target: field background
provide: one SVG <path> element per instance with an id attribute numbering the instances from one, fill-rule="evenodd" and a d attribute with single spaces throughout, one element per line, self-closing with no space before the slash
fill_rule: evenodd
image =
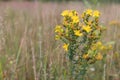
<path id="1" fill-rule="evenodd" d="M 61 3 L 55 2 L 0 2 L 0 80 L 70 80 L 68 75 L 67 77 L 68 71 L 68 67 L 65 57 L 65 53 L 62 48 L 61 46 L 61 42 L 57 41 L 55 41 L 54 36 L 54 29 L 56 24 L 60 24 L 61 20 L 61 16 L 60 15 L 63 10 L 68 9 L 72 9 L 76 10 L 80 13 L 81 13 L 87 8 L 85 4 L 81 1 L 82 2 L 59 2 Z M 120 80 L 120 4 L 118 3 L 106 3 L 104 2 L 93 8 L 100 10 L 101 14 L 100 22 L 106 27 L 106 31 L 103 34 L 102 40 L 103 42 L 114 41 L 115 43 L 113 47 L 113 50 L 109 51 L 107 57 L 105 61 L 98 62 L 94 65 L 91 65 L 86 76 L 86 80 Z"/>

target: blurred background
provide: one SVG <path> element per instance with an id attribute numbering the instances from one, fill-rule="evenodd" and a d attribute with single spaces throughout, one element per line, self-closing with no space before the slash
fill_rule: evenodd
<path id="1" fill-rule="evenodd" d="M 62 19 L 61 15 L 60 15 L 62 11 L 67 9 L 70 10 L 75 10 L 79 12 L 80 14 L 86 9 L 90 8 L 99 10 L 101 13 L 100 23 L 104 26 L 106 27 L 106 31 L 104 31 L 101 41 L 105 43 L 105 42 L 112 41 L 114 42 L 113 49 L 108 52 L 107 57 L 105 60 L 96 62 L 95 65 L 90 65 L 90 67 L 88 70 L 85 80 L 120 80 L 120 0 L 0 0 L 0 80 L 71 80 L 69 75 L 68 77 L 68 64 L 67 64 L 64 50 L 62 48 L 61 42 L 57 41 L 55 41 L 54 36 L 54 29 L 56 24 L 60 24 Z"/>
<path id="2" fill-rule="evenodd" d="M 1 1 L 56 1 L 60 2 L 67 1 L 74 1 L 72 0 L 0 0 Z M 120 2 L 120 0 L 98 0 L 101 2 L 111 2 L 109 3 L 114 2 Z M 76 1 L 84 1 L 82 0 L 73 0 Z M 85 0 L 87 1 L 89 0 Z M 95 1 L 97 0 L 94 0 Z M 93 1 L 93 0 L 92 0 L 92 1 Z"/>

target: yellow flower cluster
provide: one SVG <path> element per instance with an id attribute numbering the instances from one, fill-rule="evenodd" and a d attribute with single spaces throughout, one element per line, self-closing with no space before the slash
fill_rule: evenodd
<path id="1" fill-rule="evenodd" d="M 66 10 L 62 12 L 61 15 L 65 17 L 66 16 L 70 15 L 69 10 Z"/>
<path id="2" fill-rule="evenodd" d="M 103 45 L 102 42 L 99 41 L 97 42 L 93 44 L 92 43 L 91 49 L 94 50 L 103 50 L 101 51 L 105 50 L 109 50 L 112 49 L 112 45 L 108 44 L 110 45 Z"/>
<path id="3" fill-rule="evenodd" d="M 103 55 L 100 53 L 98 53 L 95 58 L 98 60 L 102 60 L 103 59 Z"/>
<path id="4" fill-rule="evenodd" d="M 61 14 L 64 18 L 64 23 L 65 23 L 68 24 L 66 23 L 73 24 L 79 23 L 80 19 L 76 11 L 72 10 L 66 10 L 61 13 Z"/>
<path id="5" fill-rule="evenodd" d="M 63 30 L 61 26 L 59 25 L 58 24 L 55 28 L 55 31 L 57 34 L 55 37 L 56 40 L 59 40 L 63 32 Z"/>
<path id="6" fill-rule="evenodd" d="M 96 10 L 94 11 L 90 9 L 87 9 L 82 15 L 84 14 L 84 16 L 82 19 L 75 10 L 66 10 L 61 13 L 61 14 L 63 17 L 63 23 L 62 25 L 58 25 L 55 27 L 55 31 L 56 35 L 55 38 L 56 40 L 63 39 L 61 40 L 65 39 L 72 40 L 74 39 L 71 39 L 71 35 L 78 37 L 83 37 L 87 34 L 86 33 L 90 34 L 94 27 L 95 26 L 97 25 L 93 25 L 91 24 L 95 24 L 98 22 L 92 21 L 94 19 L 90 20 L 89 20 L 85 19 L 87 18 L 89 19 L 90 15 L 92 17 L 99 17 L 100 14 L 99 11 Z M 67 51 L 67 50 L 65 47 L 64 49 Z"/>
<path id="7" fill-rule="evenodd" d="M 97 42 L 92 44 L 90 49 L 89 50 L 87 54 L 83 54 L 83 58 L 86 59 L 90 58 L 96 60 L 102 60 L 103 59 L 103 55 L 105 55 L 103 51 L 106 50 L 106 51 L 112 49 L 112 45 L 108 44 L 110 45 L 103 45 L 103 43 L 99 41 Z M 97 52 L 96 53 L 96 51 L 97 51 Z"/>
<path id="8" fill-rule="evenodd" d="M 97 10 L 93 12 L 93 17 L 99 17 L 100 15 L 99 11 Z"/>
<path id="9" fill-rule="evenodd" d="M 97 55 L 91 57 L 90 54 L 85 54 L 84 53 L 83 58 L 87 60 L 91 58 L 91 59 L 98 60 L 102 60 L 103 58 L 103 54 L 99 53 L 95 54 Z"/>
<path id="10" fill-rule="evenodd" d="M 103 55 L 105 55 L 101 52 L 104 50 L 108 50 L 108 48 L 113 48 L 109 45 L 110 46 L 106 45 L 103 45 L 103 43 L 99 41 L 103 27 L 102 28 L 99 24 L 99 20 L 100 12 L 97 10 L 88 9 L 80 15 L 74 10 L 66 10 L 61 13 L 62 17 L 63 17 L 63 21 L 61 25 L 58 25 L 55 27 L 55 31 L 56 35 L 55 36 L 57 40 L 59 39 L 63 41 L 64 42 L 63 47 L 64 50 L 68 52 L 68 50 L 73 49 L 75 50 L 72 52 L 77 52 L 74 54 L 78 53 L 76 49 L 77 46 L 78 50 L 81 50 L 79 51 L 84 53 L 79 54 L 82 58 L 83 59 L 88 60 L 89 63 L 89 60 L 101 60 L 103 59 Z M 78 47 L 82 44 L 83 44 L 82 47 Z"/>
<path id="11" fill-rule="evenodd" d="M 102 42 L 99 41 L 93 44 L 92 45 L 91 49 L 94 50 L 101 48 L 103 48 Z"/>
<path id="12" fill-rule="evenodd" d="M 62 27 L 58 25 L 57 25 L 55 29 L 55 32 L 62 33 L 63 31 Z"/>
<path id="13" fill-rule="evenodd" d="M 86 14 L 88 16 L 97 17 L 97 19 L 100 15 L 100 12 L 97 10 L 87 9 L 82 15 L 83 18 Z"/>
<path id="14" fill-rule="evenodd" d="M 86 12 L 86 14 L 91 16 L 92 14 L 92 10 L 91 9 L 87 9 Z"/>

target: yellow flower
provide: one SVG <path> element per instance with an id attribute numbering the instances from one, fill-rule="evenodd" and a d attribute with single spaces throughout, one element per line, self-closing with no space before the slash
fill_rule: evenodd
<path id="1" fill-rule="evenodd" d="M 64 32 L 63 31 L 62 27 L 58 25 L 55 27 L 55 32 L 60 33 Z"/>
<path id="2" fill-rule="evenodd" d="M 100 12 L 97 10 L 96 9 L 93 13 L 93 17 L 99 17 L 100 16 Z"/>
<path id="3" fill-rule="evenodd" d="M 102 44 L 103 43 L 99 41 L 95 43 L 91 46 L 92 51 L 93 50 L 97 50 L 95 49 L 104 50 L 107 48 Z"/>
<path id="4" fill-rule="evenodd" d="M 84 54 L 83 57 L 85 59 L 89 58 L 89 55 L 88 54 Z"/>
<path id="5" fill-rule="evenodd" d="M 87 9 L 86 12 L 87 15 L 92 15 L 92 10 L 91 9 Z"/>
<path id="6" fill-rule="evenodd" d="M 112 45 L 108 45 L 108 49 L 111 50 L 113 48 Z"/>
<path id="7" fill-rule="evenodd" d="M 66 10 L 61 13 L 62 16 L 65 16 L 69 15 L 69 10 Z"/>
<path id="8" fill-rule="evenodd" d="M 60 38 L 60 36 L 59 35 L 55 35 L 55 40 L 59 40 Z"/>
<path id="9" fill-rule="evenodd" d="M 68 48 L 69 44 L 64 44 L 63 47 L 65 51 L 68 51 Z"/>
<path id="10" fill-rule="evenodd" d="M 79 31 L 81 30 L 74 30 L 74 34 L 77 36 L 82 36 L 83 34 Z"/>
<path id="11" fill-rule="evenodd" d="M 106 50 L 106 48 L 103 44 L 100 48 L 102 50 Z"/>
<path id="12" fill-rule="evenodd" d="M 102 60 L 103 58 L 104 57 L 100 54 L 102 53 L 98 53 L 95 58 L 98 60 Z"/>
<path id="13" fill-rule="evenodd" d="M 73 10 L 73 14 L 76 15 L 78 14 L 77 11 Z"/>
<path id="14" fill-rule="evenodd" d="M 80 19 L 79 20 L 79 16 L 73 16 L 71 17 L 73 21 L 73 23 L 78 23 Z"/>
<path id="15" fill-rule="evenodd" d="M 91 48 L 92 50 L 96 50 L 97 48 L 94 44 Z"/>
<path id="16" fill-rule="evenodd" d="M 95 44 L 98 46 L 102 46 L 102 42 L 99 41 Z"/>
<path id="17" fill-rule="evenodd" d="M 83 30 L 84 30 L 88 33 L 92 30 L 90 26 L 83 26 Z"/>
<path id="18" fill-rule="evenodd" d="M 77 16 L 77 12 L 75 10 L 71 10 L 70 12 L 69 10 L 69 17 L 76 16 Z"/>
<path id="19" fill-rule="evenodd" d="M 73 16 L 73 12 L 71 11 L 70 10 L 68 16 L 71 17 Z"/>

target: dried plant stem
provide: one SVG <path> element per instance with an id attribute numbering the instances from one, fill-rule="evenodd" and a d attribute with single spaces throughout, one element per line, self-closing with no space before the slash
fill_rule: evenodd
<path id="1" fill-rule="evenodd" d="M 106 64 L 104 64 L 103 68 L 104 67 L 103 77 L 103 80 L 106 80 Z"/>
<path id="2" fill-rule="evenodd" d="M 39 30 L 39 50 L 40 48 L 39 54 L 40 64 L 37 76 L 38 76 L 38 80 L 40 80 L 40 77 L 41 73 L 40 73 L 43 62 L 42 64 L 42 32 L 41 34 L 42 30 L 41 32 L 42 28 L 40 25 Z"/>
<path id="3" fill-rule="evenodd" d="M 33 67 L 34 76 L 34 80 L 38 80 L 37 76 L 36 67 L 36 63 L 34 50 L 33 46 L 33 42 L 31 40 L 31 45 L 32 55 Z"/>

